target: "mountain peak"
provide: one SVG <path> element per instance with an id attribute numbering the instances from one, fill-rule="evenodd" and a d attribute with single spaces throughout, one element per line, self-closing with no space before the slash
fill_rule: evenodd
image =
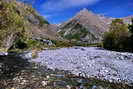
<path id="1" fill-rule="evenodd" d="M 78 12 L 81 14 L 85 14 L 89 13 L 89 10 L 86 8 L 84 8 Z"/>
<path id="2" fill-rule="evenodd" d="M 82 10 L 81 8 L 81 12 L 88 12 L 88 9 L 87 8 L 83 8 Z"/>
<path id="3" fill-rule="evenodd" d="M 75 16 L 65 23 L 61 25 L 60 31 L 63 35 L 62 36 L 67 39 L 72 40 L 74 39 L 75 40 L 82 42 L 86 42 L 91 44 L 92 43 L 96 43 L 101 42 L 102 38 L 102 34 L 108 30 L 108 23 L 110 19 L 106 18 L 94 13 L 91 11 L 85 8 L 82 9 L 82 10 L 78 12 Z M 80 32 L 80 36 L 79 34 Z M 77 37 L 79 38 L 76 38 Z"/>
<path id="4" fill-rule="evenodd" d="M 80 17 L 80 16 L 84 17 L 85 15 L 85 17 L 89 15 L 95 15 L 95 14 L 86 8 L 84 8 L 78 12 L 76 16 L 76 17 Z"/>

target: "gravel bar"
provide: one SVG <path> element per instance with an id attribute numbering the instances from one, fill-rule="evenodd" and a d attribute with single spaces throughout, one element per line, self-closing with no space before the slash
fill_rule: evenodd
<path id="1" fill-rule="evenodd" d="M 40 64 L 45 65 L 49 68 L 54 69 L 67 70 L 71 72 L 76 75 L 82 74 L 81 75 L 81 76 L 90 77 L 95 77 L 99 78 L 103 80 L 107 80 L 111 82 L 120 82 L 129 84 L 133 85 L 133 53 L 123 52 L 118 52 L 105 50 L 101 48 L 97 47 L 72 47 L 68 48 L 62 48 L 54 50 L 46 50 L 39 52 L 38 57 L 38 58 L 30 60 L 32 61 L 42 63 Z M 30 53 L 25 56 L 28 57 L 31 55 L 31 53 Z"/>

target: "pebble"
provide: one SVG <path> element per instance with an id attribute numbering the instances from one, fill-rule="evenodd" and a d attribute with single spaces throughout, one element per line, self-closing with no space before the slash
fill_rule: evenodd
<path id="1" fill-rule="evenodd" d="M 42 81 L 42 85 L 45 86 L 47 85 L 48 81 Z"/>
<path id="2" fill-rule="evenodd" d="M 10 89 L 14 89 L 16 88 L 12 88 Z"/>
<path id="3" fill-rule="evenodd" d="M 67 83 L 64 81 L 56 81 L 55 83 L 54 81 L 54 86 L 67 86 Z"/>
<path id="4" fill-rule="evenodd" d="M 8 52 L 0 52 L 0 56 L 4 56 L 8 55 Z"/>
<path id="5" fill-rule="evenodd" d="M 97 89 L 97 87 L 98 86 L 94 85 L 93 84 L 92 89 Z"/>

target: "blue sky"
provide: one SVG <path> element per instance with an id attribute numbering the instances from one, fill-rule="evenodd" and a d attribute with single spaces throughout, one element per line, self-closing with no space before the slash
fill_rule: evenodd
<path id="1" fill-rule="evenodd" d="M 65 21 L 66 21 L 72 17 L 78 12 L 82 9 L 85 8 L 86 8 L 91 11 L 98 14 L 102 14 L 106 16 L 113 17 L 123 17 L 131 15 L 133 15 L 133 0 L 33 0 L 36 2 L 32 3 L 32 6 L 39 12 L 42 17 L 43 15 L 45 19 L 46 18 L 50 23 L 57 24 L 61 23 Z M 32 0 L 28 0 L 29 2 L 34 1 Z"/>

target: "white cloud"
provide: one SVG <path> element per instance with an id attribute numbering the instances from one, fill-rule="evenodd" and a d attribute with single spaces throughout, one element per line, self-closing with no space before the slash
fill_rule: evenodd
<path id="1" fill-rule="evenodd" d="M 43 16 L 46 20 L 47 19 L 53 18 L 59 15 L 60 14 L 54 13 L 55 14 L 51 13 L 43 13 L 42 17 Z"/>
<path id="2" fill-rule="evenodd" d="M 45 19 L 48 19 L 54 16 L 55 15 L 51 15 L 47 14 L 43 16 Z"/>
<path id="3" fill-rule="evenodd" d="M 62 10 L 70 8 L 75 7 L 86 5 L 91 5 L 96 3 L 101 0 L 50 0 L 44 3 L 46 4 L 43 4 L 43 8 L 47 10 L 58 11 L 62 11 Z"/>

